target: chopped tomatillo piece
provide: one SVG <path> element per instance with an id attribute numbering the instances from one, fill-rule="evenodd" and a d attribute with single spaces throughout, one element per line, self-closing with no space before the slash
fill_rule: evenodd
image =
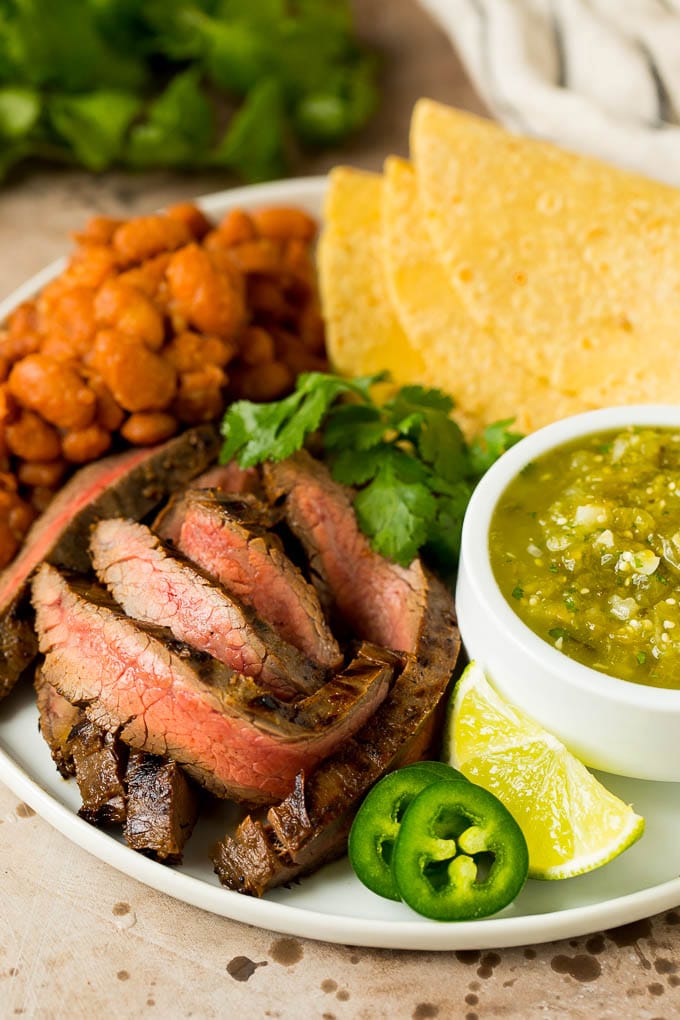
<path id="1" fill-rule="evenodd" d="M 401 899 L 392 874 L 392 860 L 394 844 L 405 812 L 413 799 L 428 785 L 445 781 L 458 781 L 467 782 L 459 771 L 441 762 L 426 761 L 407 766 L 382 778 L 372 789 L 363 802 L 356 816 L 349 835 L 348 850 L 350 862 L 357 876 L 364 885 L 381 896 L 397 901 Z"/>
<path id="2" fill-rule="evenodd" d="M 526 841 L 515 819 L 493 794 L 469 782 L 438 781 L 425 787 L 410 803 L 402 820 L 392 854 L 392 873 L 401 898 L 414 910 L 427 917 L 441 921 L 469 920 L 494 914 L 510 903 L 519 893 L 527 878 L 529 861 Z"/>

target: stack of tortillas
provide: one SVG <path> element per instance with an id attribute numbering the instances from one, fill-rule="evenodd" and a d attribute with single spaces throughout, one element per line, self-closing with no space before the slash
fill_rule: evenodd
<path id="1" fill-rule="evenodd" d="M 382 176 L 341 167 L 331 173 L 319 254 L 320 280 L 330 358 L 336 371 L 353 376 L 387 369 L 396 383 L 416 382 L 444 389 L 455 398 L 459 422 L 469 434 L 496 420 L 513 417 L 520 430 L 529 431 L 567 415 L 600 406 L 652 402 L 677 403 L 680 390 L 680 191 L 548 144 L 512 135 L 492 123 L 423 99 L 414 109 L 410 142 L 412 162 L 389 157 Z"/>

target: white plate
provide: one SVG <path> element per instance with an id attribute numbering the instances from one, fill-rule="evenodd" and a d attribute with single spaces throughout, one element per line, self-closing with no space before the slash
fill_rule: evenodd
<path id="1" fill-rule="evenodd" d="M 445 950 L 511 946 L 572 937 L 627 923 L 680 904 L 680 785 L 627 780 L 611 776 L 603 777 L 605 784 L 647 818 L 647 828 L 643 839 L 611 864 L 588 875 L 556 883 L 529 882 L 513 904 L 497 916 L 480 921 L 444 924 L 421 919 L 404 906 L 381 899 L 360 886 L 346 860 L 336 862 L 291 888 L 276 890 L 259 901 L 221 888 L 212 870 L 208 850 L 231 823 L 227 806 L 202 819 L 188 845 L 184 865 L 174 868 L 160 865 L 127 848 L 120 840 L 87 824 L 76 815 L 79 804 L 77 786 L 60 778 L 37 728 L 37 713 L 30 688 L 26 685 L 0 704 L 0 779 L 63 834 L 89 852 L 133 878 L 181 900 L 217 914 L 287 934 L 340 943 L 389 948 Z M 201 205 L 216 217 L 233 207 L 275 203 L 299 204 L 318 215 L 326 186 L 324 179 L 307 179 L 229 191 L 204 198 Z M 21 287 L 0 306 L 0 319 L 50 279 L 61 266 L 56 263 Z"/>

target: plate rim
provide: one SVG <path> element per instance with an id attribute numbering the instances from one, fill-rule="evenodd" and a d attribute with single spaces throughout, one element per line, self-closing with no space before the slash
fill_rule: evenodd
<path id="1" fill-rule="evenodd" d="M 680 905 L 680 875 L 657 885 L 597 902 L 544 913 L 503 916 L 445 924 L 425 919 L 401 922 L 329 913 L 263 898 L 259 899 L 217 887 L 175 868 L 160 864 L 123 845 L 105 831 L 90 825 L 45 789 L 0 746 L 0 781 L 63 835 L 84 850 L 120 872 L 157 891 L 214 914 L 263 929 L 329 943 L 385 949 L 438 951 L 475 950 L 536 944 L 583 935 L 635 921 Z M 208 213 L 221 213 L 234 206 L 298 200 L 321 203 L 327 189 L 328 175 L 321 175 L 282 180 L 207 193 L 190 199 Z M 65 256 L 52 262 L 25 281 L 0 302 L 0 322 L 15 307 L 32 296 L 62 270 L 66 261 Z"/>

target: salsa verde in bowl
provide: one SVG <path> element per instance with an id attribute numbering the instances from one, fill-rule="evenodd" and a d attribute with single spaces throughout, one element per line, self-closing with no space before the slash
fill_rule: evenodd
<path id="1" fill-rule="evenodd" d="M 460 627 L 467 653 L 485 668 L 500 693 L 556 735 L 588 766 L 635 778 L 680 781 L 680 406 L 643 405 L 595 411 L 561 420 L 523 439 L 489 470 L 476 489 L 465 517 L 456 598 Z"/>

